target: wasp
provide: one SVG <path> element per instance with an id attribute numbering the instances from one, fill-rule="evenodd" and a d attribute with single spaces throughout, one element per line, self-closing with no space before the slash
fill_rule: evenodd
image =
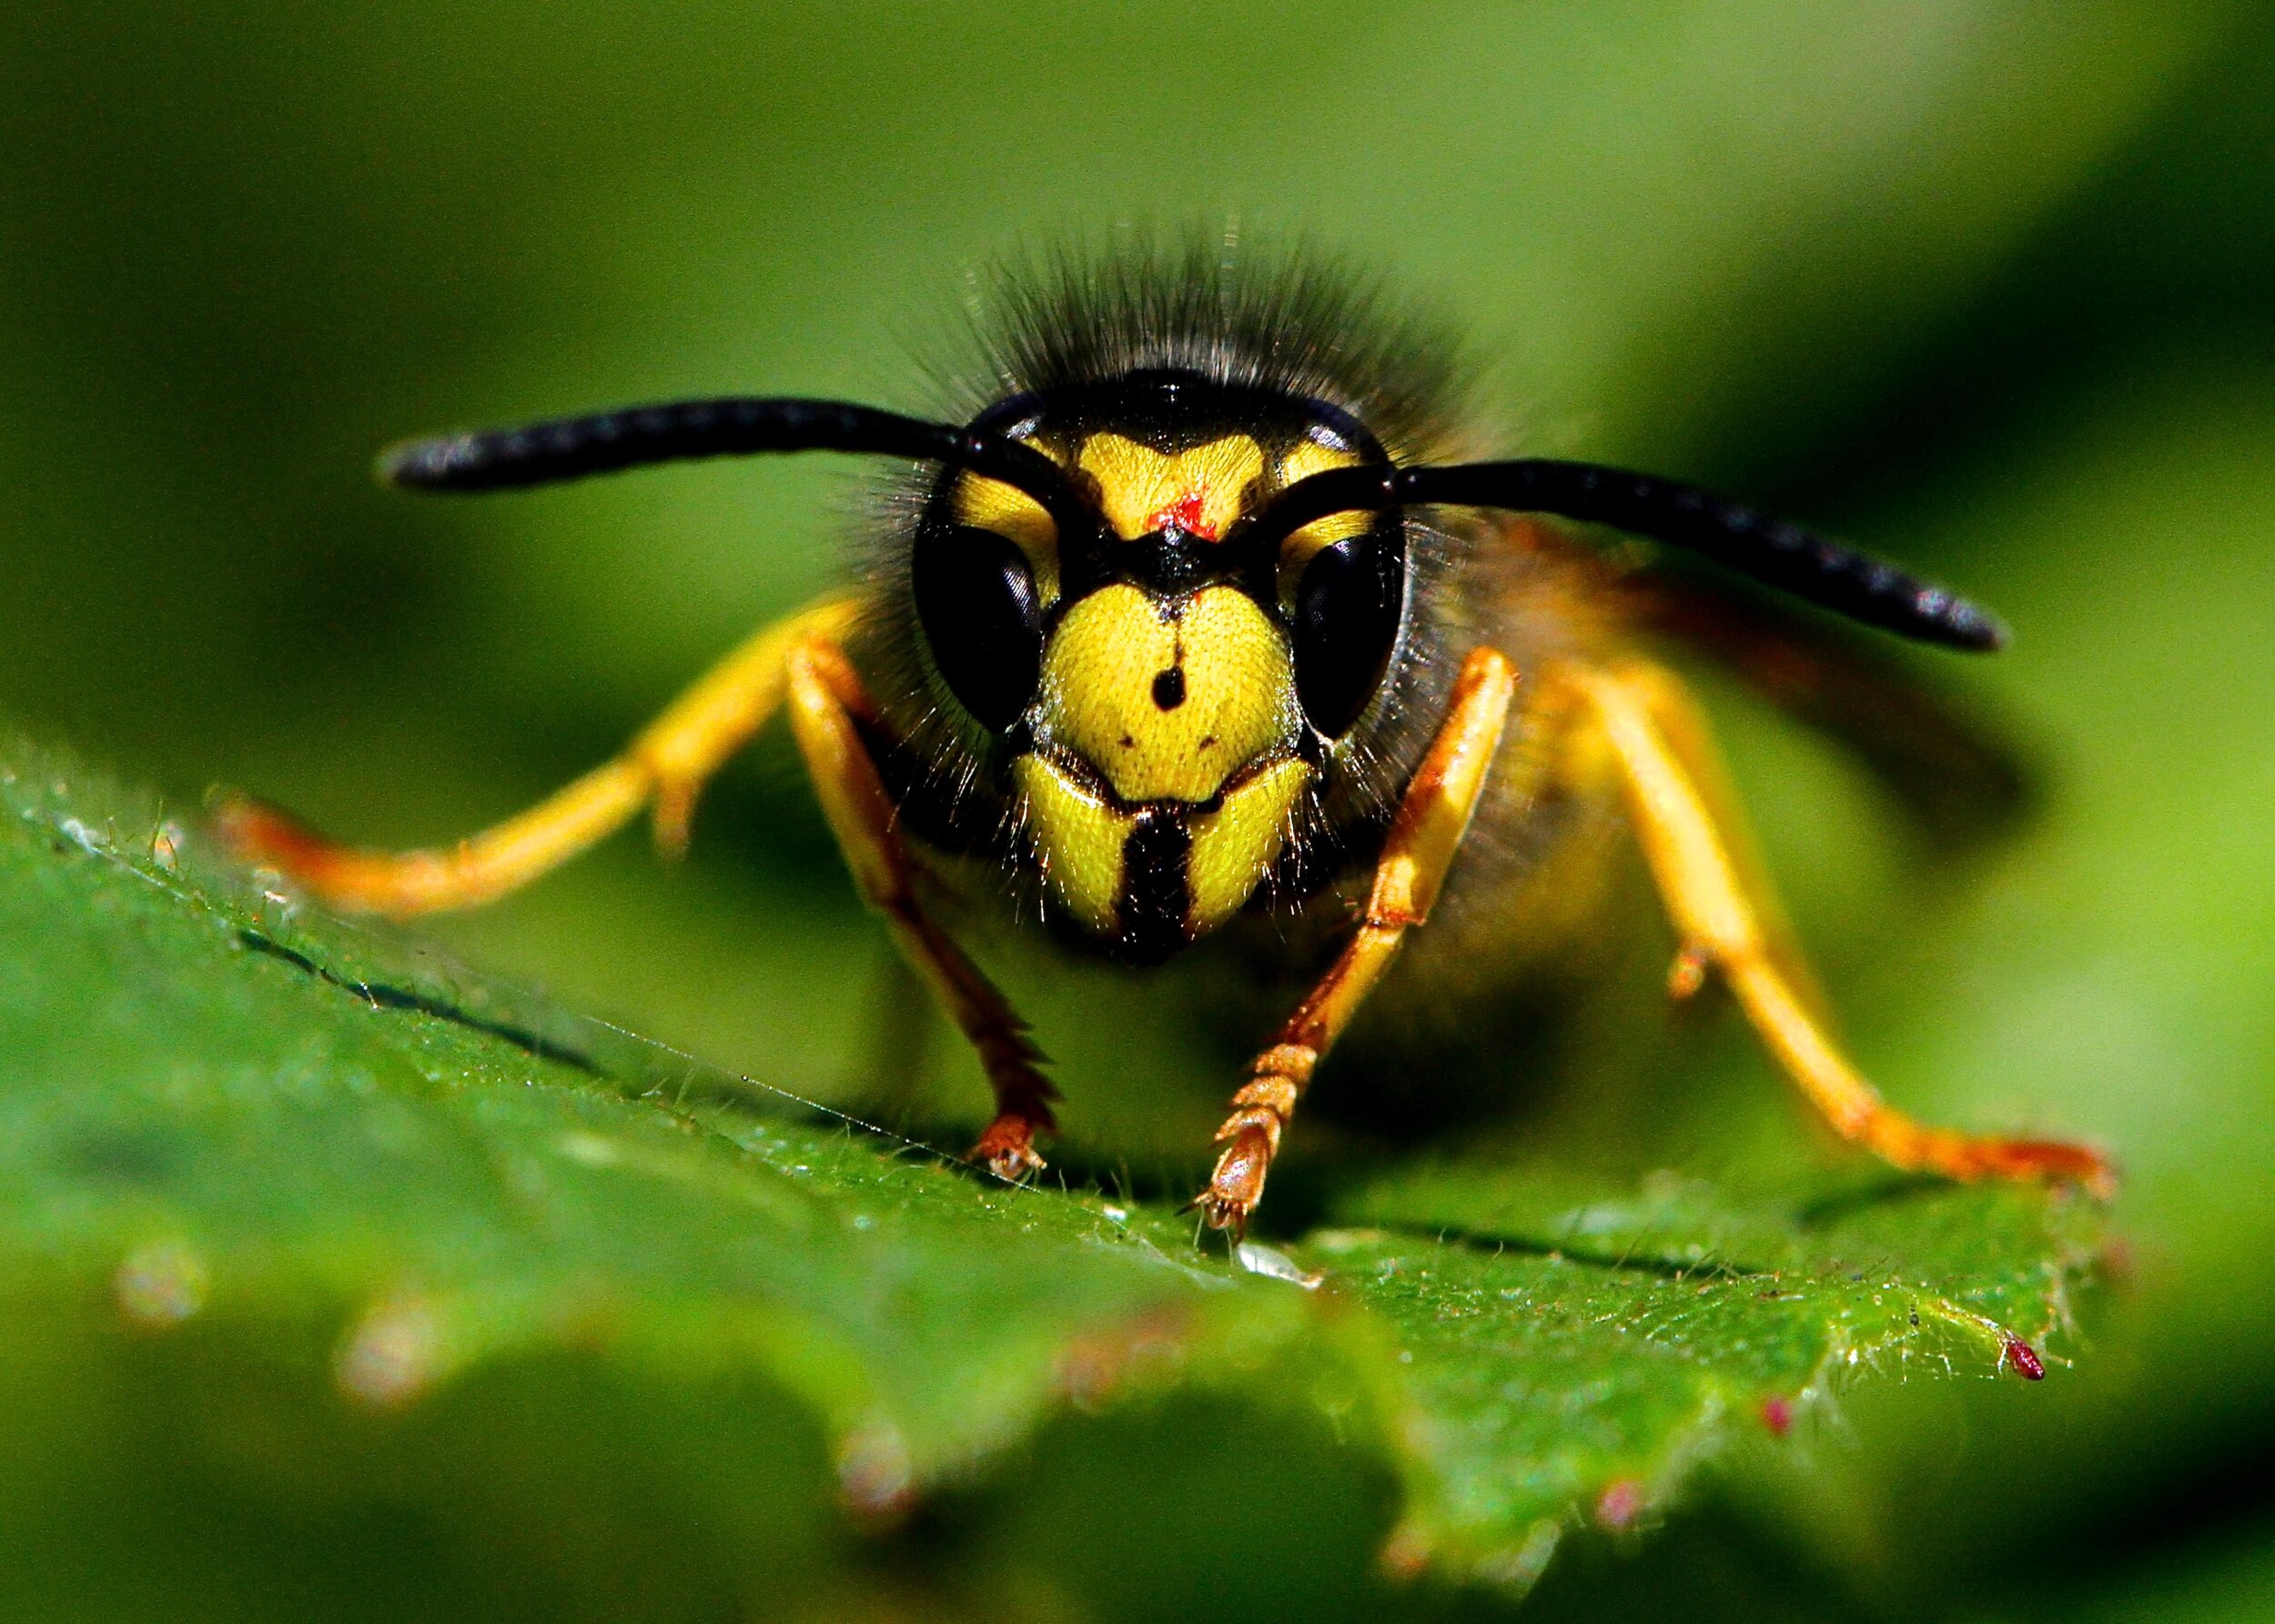
<path id="1" fill-rule="evenodd" d="M 1928 1127 L 1886 1103 L 1834 1043 L 1747 849 L 1697 707 L 1671 669 L 1647 655 L 1621 568 L 1590 537 L 1619 531 L 1881 630 L 1962 651 L 1998 649 L 2002 626 L 1966 599 L 1733 501 L 1652 475 L 1541 458 L 1463 459 L 1453 359 L 1431 328 L 1321 263 L 1143 247 L 1001 271 L 950 409 L 925 419 L 830 399 L 740 397 L 675 402 L 409 442 L 382 459 L 383 477 L 417 491 L 501 491 L 688 459 L 820 450 L 891 458 L 905 469 L 875 507 L 869 556 L 843 590 L 753 636 L 610 760 L 531 810 L 451 846 L 392 854 L 335 844 L 257 802 L 225 800 L 217 817 L 234 846 L 340 908 L 400 916 L 482 904 L 521 887 L 646 812 L 664 852 L 683 851 L 699 792 L 727 759 L 783 711 L 857 888 L 985 1066 L 995 1110 L 970 1158 L 1007 1179 L 1035 1174 L 1057 1096 L 1026 1025 L 949 925 L 976 908 L 1132 966 L 1156 963 L 1263 916 L 1310 988 L 1257 1052 L 1218 1135 L 1215 1166 L 1194 1204 L 1214 1227 L 1244 1233 L 1307 1084 L 1449 893 L 1479 912 L 1552 905 L 1558 845 L 1607 815 L 1631 830 L 1679 943 L 1673 991 L 1720 979 L 1779 1066 L 1839 1134 L 1900 1168 L 1959 1179 L 2042 1178 L 2107 1189 L 2111 1172 L 2089 1147 Z"/>

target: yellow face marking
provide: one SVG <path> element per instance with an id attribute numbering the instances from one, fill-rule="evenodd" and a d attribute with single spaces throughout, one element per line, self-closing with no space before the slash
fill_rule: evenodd
<path id="1" fill-rule="evenodd" d="M 1365 531 L 1375 520 L 1375 514 L 1356 510 L 1326 515 L 1295 530 L 1282 543 L 1278 564 L 1277 587 L 1283 606 L 1291 607 L 1303 570 L 1322 548 Z M 1356 451 L 1332 449 L 1308 439 L 1299 442 L 1282 458 L 1278 471 L 1278 487 L 1282 489 L 1309 476 L 1330 469 L 1355 465 L 1362 459 Z"/>
<path id="2" fill-rule="evenodd" d="M 1210 800 L 1235 772 L 1268 751 L 1292 743 L 1299 723 L 1290 656 L 1280 632 L 1252 600 L 1233 587 L 1209 587 L 1187 602 L 1178 619 L 1164 619 L 1163 607 L 1135 586 L 1116 583 L 1084 597 L 1065 615 L 1045 651 L 1041 689 L 1040 739 L 1080 755 L 1100 773 L 1124 802 Z"/>
<path id="3" fill-rule="evenodd" d="M 1052 893 L 1086 928 L 1102 936 L 1112 933 L 1122 880 L 1124 847 L 1136 815 L 1111 807 L 1106 800 L 1039 756 L 1027 754 L 1013 762 L 1014 780 L 1026 801 L 1027 816 Z"/>
<path id="4" fill-rule="evenodd" d="M 1058 592 L 1058 572 L 1056 527 L 1046 509 L 1035 499 L 1007 483 L 980 475 L 966 474 L 958 481 L 951 502 L 956 521 L 1004 536 L 1022 551 L 1035 575 L 1039 600 L 1046 604 L 1056 600 Z"/>
<path id="5" fill-rule="evenodd" d="M 1289 831 L 1290 813 L 1312 773 L 1309 766 L 1292 758 L 1272 765 L 1229 792 L 1218 810 L 1196 817 L 1191 823 L 1192 846 L 1188 862 L 1189 929 L 1197 936 L 1214 930 L 1244 905 L 1279 854 Z"/>
<path id="6" fill-rule="evenodd" d="M 1299 441 L 1280 459 L 1276 473 L 1278 484 L 1283 489 L 1314 474 L 1332 469 L 1355 465 L 1362 459 L 1355 450 L 1330 447 L 1314 439 L 1307 438 Z"/>
<path id="7" fill-rule="evenodd" d="M 1165 454 L 1116 433 L 1101 432 L 1084 441 L 1077 465 L 1097 479 L 1100 509 L 1117 536 L 1132 540 L 1160 529 L 1172 518 L 1189 532 L 1209 540 L 1219 539 L 1241 513 L 1243 495 L 1264 472 L 1264 455 L 1256 439 L 1247 435 L 1231 435 L 1183 452 Z"/>

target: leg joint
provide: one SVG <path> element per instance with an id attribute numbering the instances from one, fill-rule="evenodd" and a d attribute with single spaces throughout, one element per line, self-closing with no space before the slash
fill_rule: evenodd
<path id="1" fill-rule="evenodd" d="M 1307 1085 L 1320 1058 L 1320 1034 L 1307 1032 L 1284 1038 L 1256 1058 L 1251 1069 L 1256 1081 L 1251 1087 L 1276 1081 L 1284 1083 L 1290 1091 L 1290 1100 Z"/>
<path id="2" fill-rule="evenodd" d="M 1272 1074 L 1260 1076 L 1239 1089 L 1232 1098 L 1231 1105 L 1237 1108 L 1259 1108 L 1270 1111 L 1283 1119 L 1292 1115 L 1300 1092 L 1297 1082 L 1284 1075 Z"/>
<path id="3" fill-rule="evenodd" d="M 1267 1158 L 1277 1154 L 1285 1124 L 1281 1115 L 1266 1108 L 1258 1107 L 1233 1112 L 1220 1126 L 1214 1137 L 1217 1142 L 1230 1140 L 1250 1131 L 1260 1134 L 1265 1140 Z"/>

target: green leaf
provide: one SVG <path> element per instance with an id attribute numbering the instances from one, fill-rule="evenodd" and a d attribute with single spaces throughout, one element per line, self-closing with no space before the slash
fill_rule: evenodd
<path id="1" fill-rule="evenodd" d="M 1394 1329 L 1421 1437 L 1428 1493 L 1416 1503 L 1394 1548 L 1505 1580 L 1530 1580 L 1577 1507 L 1615 1531 L 1653 1515 L 1699 1462 L 1744 1428 L 1786 1434 L 1795 1417 L 1852 1375 L 2041 1369 L 2037 1343 L 2068 1324 L 2068 1286 L 2091 1266 L 2095 1218 L 2078 1203 L 2024 1190 L 1968 1190 L 1885 1177 L 1842 1191 L 1758 1195 L 1742 1205 L 1702 1183 L 1658 1174 L 1632 1194 L 1592 1193 L 1551 1173 L 1475 1167 L 1409 1176 L 1349 1202 L 1347 1211 L 1383 1227 L 1322 1231 L 1310 1238 Z M 1389 1226 L 1439 1235 L 1433 1246 L 1398 1236 Z"/>
<path id="2" fill-rule="evenodd" d="M 1672 1504 L 1690 1470 L 1741 1430 L 1775 1434 L 1852 1373 L 1997 1372 L 2065 1325 L 2067 1290 L 2088 1267 L 2096 1219 L 2077 1202 L 2028 1190 L 1961 1190 L 1852 1174 L 1845 1185 L 1732 1192 L 1665 1173 L 1634 1185 L 1495 1165 L 1421 1166 L 1342 1195 L 1327 1229 L 1230 1258 L 1166 1206 L 987 1181 L 925 1149 L 464 973 L 407 943 L 329 920 L 202 857 L 194 833 L 65 765 L 18 747 L 0 790 L 0 1286 L 5 1313 L 5 1447 L 39 1468 L 0 1473 L 35 1502 L 178 1521 L 216 1480 L 273 1520 L 308 1498 L 349 1506 L 379 1480 L 465 1538 L 552 1558 L 646 1606 L 824 1584 L 846 1535 L 990 1469 L 1016 1485 L 1017 1451 L 1044 1420 L 1184 1389 L 1323 1429 L 1394 1474 L 1404 1499 L 1388 1563 L 1521 1588 L 1574 1526 L 1633 1527 Z"/>

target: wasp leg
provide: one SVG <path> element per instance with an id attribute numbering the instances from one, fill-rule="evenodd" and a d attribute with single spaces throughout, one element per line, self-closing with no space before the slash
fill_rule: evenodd
<path id="1" fill-rule="evenodd" d="M 897 946 L 977 1052 L 995 1094 L 996 1115 L 969 1155 L 1006 1179 L 1028 1175 L 1045 1165 L 1032 1145 L 1036 1135 L 1057 1126 L 1050 1105 L 1057 1092 L 1036 1068 L 1043 1057 L 1026 1034 L 1026 1024 L 992 983 L 922 909 L 915 890 L 913 863 L 895 826 L 895 811 L 858 730 L 861 721 L 875 721 L 875 711 L 854 671 L 829 635 L 816 631 L 793 643 L 785 660 L 791 725 L 819 798 L 863 897 L 885 915 Z"/>
<path id="2" fill-rule="evenodd" d="M 1207 1188 L 1194 1202 L 1213 1227 L 1244 1233 L 1294 1107 L 1318 1064 L 1395 958 L 1407 930 L 1424 923 L 1483 791 L 1515 691 L 1516 671 L 1506 657 L 1487 647 L 1471 653 L 1455 685 L 1446 717 L 1408 789 L 1385 842 L 1363 917 L 1354 935 L 1313 990 L 1253 1064 L 1251 1079 L 1232 1098 L 1233 1110 L 1215 1136 L 1224 1146 Z"/>
<path id="3" fill-rule="evenodd" d="M 783 701 L 785 654 L 804 638 L 842 631 L 856 606 L 840 600 L 819 604 L 757 633 L 710 671 L 636 738 L 625 751 L 528 811 L 447 848 L 383 853 L 330 842 L 275 809 L 244 798 L 229 797 L 216 809 L 220 835 L 246 860 L 275 867 L 335 907 L 400 916 L 471 907 L 496 900 L 531 882 L 609 835 L 652 804 L 656 844 L 669 856 L 682 852 L 700 787 L 768 720 Z"/>
<path id="4" fill-rule="evenodd" d="M 1710 758 L 1703 725 L 1671 674 L 1640 663 L 1613 669 L 1565 668 L 1552 676 L 1573 688 L 1590 708 L 1617 763 L 1640 844 L 1683 946 L 1684 961 L 1711 967 L 1724 977 L 1771 1054 L 1836 1131 L 1896 1166 L 1965 1180 L 1992 1178 L 2070 1180 L 2101 1195 L 2112 1187 L 2115 1175 L 2104 1158 L 2088 1147 L 2057 1142 L 1974 1135 L 1923 1125 L 1890 1106 L 1842 1054 L 1784 966 L 1768 922 L 1776 916 L 1713 813 L 1709 794 L 1684 758 Z"/>
<path id="5" fill-rule="evenodd" d="M 1687 778 L 1729 863 L 1735 890 L 1748 901 L 1763 953 L 1804 1010 L 1829 1036 L 1835 1029 L 1829 1005 L 1795 933 L 1701 707 L 1673 671 L 1646 661 L 1623 661 L 1615 673 L 1640 700 L 1678 770 Z M 1670 993 L 1680 1000 L 1702 990 L 1714 964 L 1703 946 L 1686 940 L 1679 948 L 1669 975 Z M 1601 709 L 1583 697 L 1580 701 L 1580 716 L 1602 729 Z M 1623 782 L 1628 779 L 1623 762 L 1616 771 Z"/>

